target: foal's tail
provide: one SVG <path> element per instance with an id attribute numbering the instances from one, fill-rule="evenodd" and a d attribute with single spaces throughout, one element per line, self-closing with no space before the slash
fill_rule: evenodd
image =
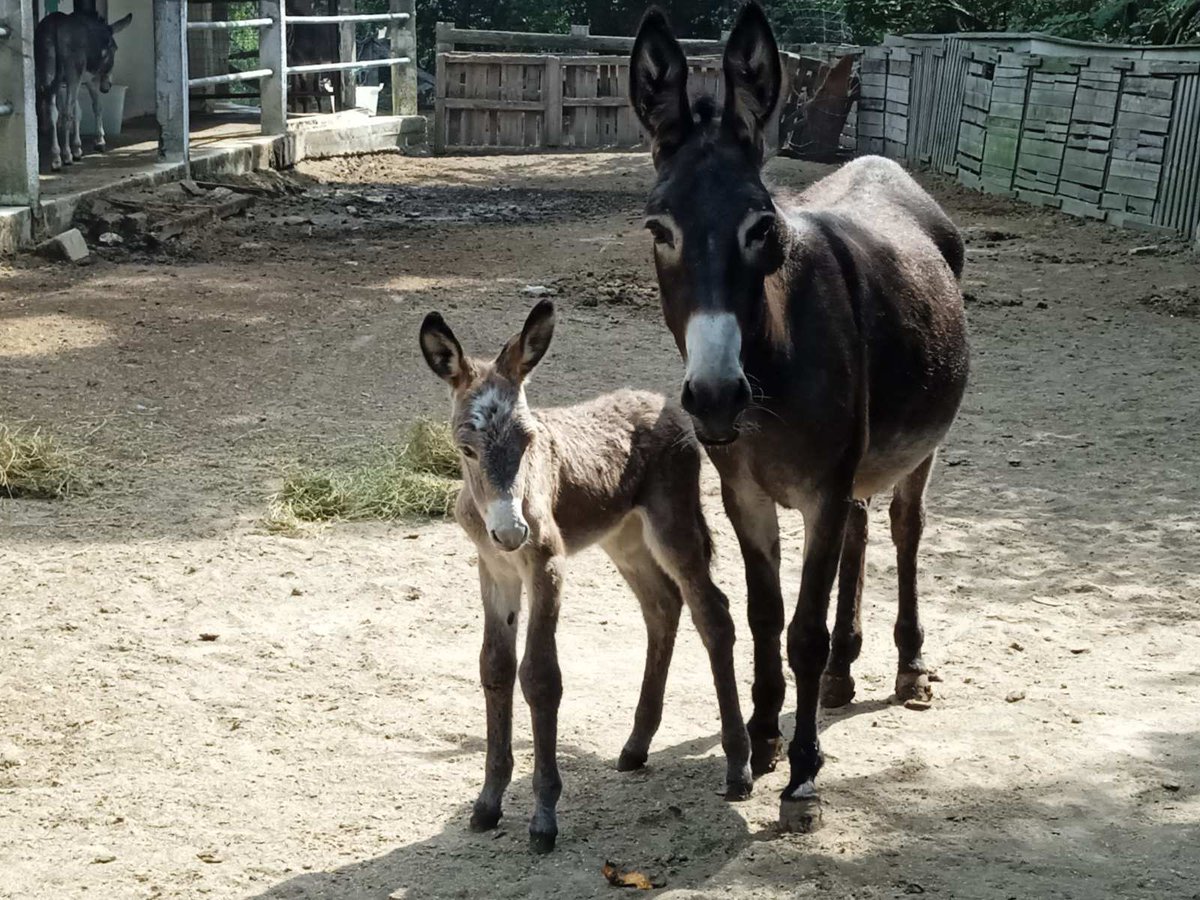
<path id="1" fill-rule="evenodd" d="M 697 525 L 700 532 L 702 541 L 704 558 L 706 565 L 710 567 L 714 556 L 715 548 L 712 535 L 702 510 L 697 510 Z"/>

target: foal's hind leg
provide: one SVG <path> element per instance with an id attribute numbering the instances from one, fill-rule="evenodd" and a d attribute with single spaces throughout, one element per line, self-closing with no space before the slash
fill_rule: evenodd
<path id="1" fill-rule="evenodd" d="M 820 696 L 824 708 L 836 708 L 849 704 L 855 693 L 855 683 L 850 671 L 851 665 L 858 658 L 862 647 L 861 602 L 865 570 L 865 561 L 868 533 L 868 500 L 855 500 L 850 504 L 839 569 L 837 609 L 828 662 L 821 681 Z"/>
<path id="2" fill-rule="evenodd" d="M 683 601 L 677 586 L 658 564 L 644 544 L 641 522 L 634 517 L 615 542 L 605 544 L 605 549 L 639 600 L 647 630 L 647 653 L 643 680 L 632 733 L 622 749 L 617 765 L 618 771 L 631 771 L 642 767 L 647 761 L 651 742 L 661 722 L 664 694 Z"/>
<path id="3" fill-rule="evenodd" d="M 899 603 L 894 635 L 899 657 L 895 690 L 898 701 L 916 700 L 927 701 L 933 697 L 928 672 L 922 658 L 923 630 L 919 619 L 917 581 L 917 555 L 924 524 L 924 495 L 936 453 L 931 455 L 896 485 L 890 511 L 892 537 L 896 547 L 899 588 Z"/>
<path id="4" fill-rule="evenodd" d="M 747 798 L 752 791 L 749 736 L 741 712 L 733 660 L 735 631 L 728 600 L 711 579 L 709 540 L 697 497 L 693 508 L 681 508 L 677 492 L 673 498 L 662 497 L 647 509 L 646 538 L 650 552 L 677 585 L 708 653 L 718 700 L 721 723 L 722 746 L 727 757 L 726 798 L 733 800 Z"/>

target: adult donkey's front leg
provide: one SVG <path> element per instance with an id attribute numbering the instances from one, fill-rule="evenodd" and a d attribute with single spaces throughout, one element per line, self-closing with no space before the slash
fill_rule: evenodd
<path id="1" fill-rule="evenodd" d="M 484 612 L 484 637 L 480 657 L 480 676 L 485 695 L 487 718 L 487 751 L 484 786 L 474 806 L 470 822 L 471 830 L 480 831 L 495 827 L 501 818 L 503 796 L 510 783 L 513 769 L 512 732 L 513 692 L 517 669 L 516 656 L 516 635 L 522 585 L 519 575 L 498 565 L 494 575 L 481 554 L 479 571 Z"/>
<path id="2" fill-rule="evenodd" d="M 826 620 L 831 589 L 837 571 L 850 504 L 848 484 L 844 491 L 833 491 L 820 498 L 814 509 L 804 514 L 806 543 L 798 606 L 788 631 L 788 653 L 797 688 L 797 709 L 795 734 L 789 746 L 790 778 L 781 798 L 780 827 L 786 831 L 810 832 L 820 825 L 821 805 L 815 785 L 815 778 L 823 763 L 817 730 L 817 717 L 820 680 L 829 655 L 830 637 Z"/>
<path id="3" fill-rule="evenodd" d="M 722 473 L 722 496 L 725 509 L 735 531 L 743 557 L 747 587 L 747 611 L 754 647 L 753 711 L 747 725 L 751 743 L 751 764 L 754 778 L 774 770 L 783 745 L 779 722 L 786 688 L 782 665 L 781 639 L 784 623 L 784 608 L 780 582 L 780 546 L 777 514 L 775 502 L 749 479 L 727 480 Z"/>
<path id="4" fill-rule="evenodd" d="M 523 694 L 530 708 L 534 743 L 534 811 L 529 824 L 530 846 L 535 852 L 546 853 L 554 848 L 558 831 L 556 809 L 562 786 L 556 759 L 557 719 L 562 693 L 561 673 L 557 659 L 556 630 L 566 560 L 560 555 L 547 555 L 537 560 L 528 573 L 526 583 L 530 600 L 525 653 L 519 672 Z"/>
<path id="5" fill-rule="evenodd" d="M 101 92 L 93 80 L 88 80 L 85 84 L 90 97 L 96 129 L 94 149 L 98 152 L 105 152 L 107 148 L 102 116 L 101 101 Z"/>

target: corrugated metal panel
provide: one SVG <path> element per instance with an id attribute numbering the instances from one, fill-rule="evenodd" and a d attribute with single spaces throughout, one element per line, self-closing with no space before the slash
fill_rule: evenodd
<path id="1" fill-rule="evenodd" d="M 1153 217 L 1154 223 L 1180 232 L 1189 239 L 1196 236 L 1200 218 L 1200 75 L 1182 75 L 1178 79 L 1170 133 L 1167 140 L 1159 198 Z"/>

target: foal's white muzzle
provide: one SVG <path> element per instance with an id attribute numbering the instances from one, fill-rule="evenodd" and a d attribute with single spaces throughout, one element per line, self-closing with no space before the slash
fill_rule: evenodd
<path id="1" fill-rule="evenodd" d="M 510 496 L 495 500 L 488 504 L 485 514 L 485 525 L 492 540 L 497 546 L 506 551 L 514 551 L 522 547 L 529 537 L 529 527 L 521 511 L 521 502 Z"/>

